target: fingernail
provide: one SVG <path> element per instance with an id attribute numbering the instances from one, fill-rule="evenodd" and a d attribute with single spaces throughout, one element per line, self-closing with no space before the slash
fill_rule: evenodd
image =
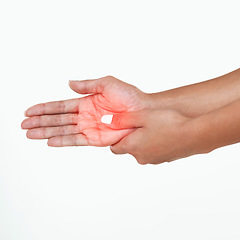
<path id="1" fill-rule="evenodd" d="M 25 109 L 24 114 L 24 116 L 27 117 L 26 113 L 27 111 Z"/>
<path id="2" fill-rule="evenodd" d="M 107 124 L 111 124 L 113 116 L 114 115 L 103 115 L 101 118 L 101 122 Z"/>

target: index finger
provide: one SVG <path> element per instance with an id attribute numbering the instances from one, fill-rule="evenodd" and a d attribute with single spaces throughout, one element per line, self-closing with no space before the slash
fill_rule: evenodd
<path id="1" fill-rule="evenodd" d="M 80 99 L 68 99 L 70 100 L 55 101 L 51 102 L 43 103 L 38 104 L 31 107 L 26 110 L 25 115 L 27 117 L 35 116 L 40 115 L 56 114 L 69 113 L 74 113 L 78 112 L 78 105 L 80 101 Z"/>

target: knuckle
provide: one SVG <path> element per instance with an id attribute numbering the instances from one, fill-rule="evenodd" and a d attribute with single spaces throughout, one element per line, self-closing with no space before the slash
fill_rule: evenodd
<path id="1" fill-rule="evenodd" d="M 59 135 L 65 135 L 66 133 L 65 129 L 66 131 L 65 127 L 60 127 L 58 128 L 59 130 Z"/>
<path id="2" fill-rule="evenodd" d="M 44 139 L 45 139 L 49 138 L 49 134 L 47 130 L 47 128 L 42 128 L 42 135 Z"/>
<path id="3" fill-rule="evenodd" d="M 128 152 L 133 153 L 137 151 L 138 150 L 138 146 L 134 141 L 130 140 L 128 140 L 124 146 Z"/>
<path id="4" fill-rule="evenodd" d="M 114 77 L 110 75 L 105 76 L 103 79 L 105 82 L 110 82 L 118 80 Z"/>
<path id="5" fill-rule="evenodd" d="M 115 115 L 114 118 L 114 123 L 116 127 L 120 127 L 122 122 L 122 120 L 119 116 Z"/>
<path id="6" fill-rule="evenodd" d="M 59 109 L 58 109 L 60 113 L 64 112 L 65 110 L 65 106 L 64 101 L 59 101 Z"/>
<path id="7" fill-rule="evenodd" d="M 43 123 L 43 116 L 36 116 L 32 117 L 31 121 L 32 121 L 33 126 L 40 127 Z"/>
<path id="8" fill-rule="evenodd" d="M 74 145 L 77 146 L 79 141 L 78 135 L 74 135 Z"/>
<path id="9" fill-rule="evenodd" d="M 44 115 L 47 114 L 46 107 L 46 103 L 41 103 L 40 106 L 42 110 L 42 114 Z"/>
<path id="10" fill-rule="evenodd" d="M 109 79 L 114 79 L 116 78 L 111 75 L 108 75 L 104 78 Z"/>
<path id="11" fill-rule="evenodd" d="M 77 122 L 77 114 L 73 114 L 70 119 L 70 123 L 72 124 L 76 124 Z"/>
<path id="12" fill-rule="evenodd" d="M 201 153 L 206 154 L 211 153 L 214 149 L 215 148 L 210 148 L 210 147 L 206 149 L 203 149 L 205 150 Z"/>
<path id="13" fill-rule="evenodd" d="M 58 125 L 61 125 L 62 118 L 61 115 L 56 115 L 54 118 L 54 123 Z"/>

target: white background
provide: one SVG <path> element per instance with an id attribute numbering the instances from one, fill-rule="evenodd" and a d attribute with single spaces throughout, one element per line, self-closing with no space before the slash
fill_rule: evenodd
<path id="1" fill-rule="evenodd" d="M 167 240 L 240 239 L 240 174 L 240 155 L 239 144 L 222 148 L 205 155 L 193 156 L 167 164 L 155 165 L 140 165 L 129 155 L 116 156 L 107 148 L 85 147 L 57 148 L 48 148 L 45 141 L 30 140 L 25 137 L 25 132 L 20 128 L 24 110 L 35 103 L 79 97 L 68 88 L 68 79 L 87 79 L 111 75 L 135 85 L 145 92 L 155 92 L 205 80 L 225 74 L 238 68 L 240 64 L 239 1 L 213 1 L 209 0 L 193 1 L 188 0 L 156 1 L 109 0 L 63 1 L 59 0 L 25 1 L 2 0 L 0 4 L 0 105 L 1 109 L 0 158 L 0 240 L 105 239 L 162 239 Z"/>

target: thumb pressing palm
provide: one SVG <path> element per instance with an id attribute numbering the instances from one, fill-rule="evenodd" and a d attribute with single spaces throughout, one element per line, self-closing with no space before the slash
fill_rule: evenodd
<path id="1" fill-rule="evenodd" d="M 112 145 L 131 132 L 133 130 L 127 129 L 123 129 L 119 130 L 111 128 L 101 122 L 101 117 L 104 115 L 111 115 L 115 114 L 141 110 L 146 108 L 147 104 L 147 95 L 132 85 L 125 83 L 113 77 L 109 76 L 98 79 L 79 81 L 70 81 L 69 86 L 70 84 L 71 89 L 80 94 L 91 94 L 80 98 L 61 101 L 51 102 L 38 104 L 29 108 L 26 112 L 27 119 L 22 122 L 22 128 L 27 130 L 27 137 L 31 139 L 48 139 L 48 145 L 56 147 L 69 146 L 82 146 L 86 145 L 97 146 L 105 146 Z"/>
<path id="2" fill-rule="evenodd" d="M 134 156 L 140 164 L 144 164 L 148 163 L 155 164 L 161 163 L 166 161 L 170 161 L 196 154 L 196 145 L 197 132 L 194 128 L 192 122 L 193 119 L 185 116 L 174 110 L 143 110 L 143 111 L 119 114 L 114 116 L 110 127 L 114 129 L 121 129 L 136 128 L 133 132 L 124 137 L 117 143 L 111 146 L 111 151 L 116 154 L 123 154 L 128 153 Z"/>

